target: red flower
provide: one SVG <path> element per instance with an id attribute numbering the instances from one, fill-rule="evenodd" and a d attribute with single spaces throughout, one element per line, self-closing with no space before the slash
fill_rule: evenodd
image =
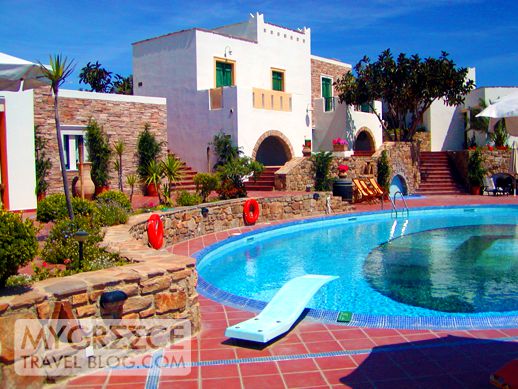
<path id="1" fill-rule="evenodd" d="M 66 266 L 67 265 L 71 263 L 71 260 L 67 258 L 68 259 L 64 259 L 63 262 Z"/>
<path id="2" fill-rule="evenodd" d="M 339 173 L 340 172 L 347 172 L 349 169 L 348 165 L 344 165 L 342 164 L 338 166 Z"/>
<path id="3" fill-rule="evenodd" d="M 42 264 L 42 267 L 47 268 L 48 266 L 47 262 L 44 261 Z"/>

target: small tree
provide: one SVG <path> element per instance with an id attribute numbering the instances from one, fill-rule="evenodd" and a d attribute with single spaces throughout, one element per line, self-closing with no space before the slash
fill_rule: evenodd
<path id="1" fill-rule="evenodd" d="M 115 81 L 113 81 L 113 86 L 111 90 L 111 93 L 121 94 L 128 95 L 133 95 L 133 78 L 131 74 L 129 76 L 125 77 L 118 74 L 116 74 L 115 79 Z"/>
<path id="2" fill-rule="evenodd" d="M 103 68 L 101 64 L 97 61 L 94 63 L 88 62 L 86 66 L 82 68 L 79 77 L 80 84 L 82 83 L 90 86 L 90 91 L 102 93 L 109 93 L 112 87 L 112 83 L 111 78 L 112 73 Z"/>
<path id="3" fill-rule="evenodd" d="M 141 179 L 144 180 L 146 179 L 147 169 L 151 161 L 155 161 L 160 153 L 162 144 L 156 140 L 156 138 L 150 131 L 150 127 L 149 123 L 146 123 L 143 131 L 139 135 L 137 143 L 137 149 L 138 159 L 139 163 L 137 171 Z"/>
<path id="4" fill-rule="evenodd" d="M 111 152 L 107 136 L 95 120 L 90 120 L 86 128 L 86 146 L 88 150 L 90 160 L 92 164 L 91 177 L 96 187 L 100 188 L 108 185 L 109 177 L 109 164 Z"/>
<path id="5" fill-rule="evenodd" d="M 474 88 L 474 81 L 465 79 L 469 70 L 465 68 L 457 68 L 446 52 L 442 52 L 439 58 L 430 58 L 421 59 L 416 53 L 409 58 L 402 52 L 395 60 L 389 48 L 381 53 L 376 62 L 371 62 L 369 58 L 365 57 L 354 66 L 355 75 L 349 72 L 335 82 L 335 86 L 339 93 L 339 101 L 352 105 L 369 105 L 380 121 L 385 131 L 399 128 L 403 130 L 405 140 L 411 140 L 419 126 L 423 124 L 424 113 L 436 99 L 442 99 L 447 106 L 454 106 L 463 103 L 465 95 Z M 386 122 L 382 120 L 380 112 L 374 110 L 374 100 L 383 100 L 386 107 Z"/>
<path id="6" fill-rule="evenodd" d="M 235 145 L 233 144 L 232 139 L 230 134 L 225 134 L 222 130 L 221 132 L 215 135 L 212 142 L 210 144 L 214 146 L 215 152 L 217 156 L 217 160 L 215 166 L 214 164 L 214 169 L 217 169 L 219 166 L 224 165 L 233 159 L 237 158 L 242 154 L 241 150 Z"/>
<path id="7" fill-rule="evenodd" d="M 49 68 L 40 63 L 40 67 L 43 75 L 50 80 L 51 85 L 51 89 L 54 95 L 54 109 L 57 141 L 60 160 L 60 165 L 62 176 L 63 186 L 66 199 L 68 213 L 71 220 L 73 220 L 74 216 L 71 202 L 70 193 L 68 186 L 67 173 L 65 163 L 62 138 L 61 133 L 59 113 L 59 88 L 73 71 L 74 67 L 72 62 L 68 62 L 67 57 L 64 58 L 60 55 L 50 56 Z"/>
<path id="8" fill-rule="evenodd" d="M 509 138 L 509 134 L 507 131 L 506 126 L 505 119 L 500 119 L 496 124 L 493 131 L 490 135 L 491 139 L 495 144 L 496 147 L 503 147 L 507 145 L 507 142 Z"/>
<path id="9" fill-rule="evenodd" d="M 391 170 L 388 157 L 388 154 L 386 150 L 383 150 L 380 157 L 377 162 L 377 178 L 378 184 L 384 189 L 385 193 L 389 193 Z"/>
<path id="10" fill-rule="evenodd" d="M 313 155 L 311 159 L 313 163 L 315 171 L 315 191 L 325 191 L 329 190 L 331 185 L 331 181 L 329 177 L 329 173 L 330 167 L 333 157 L 332 152 L 326 152 L 322 151 Z"/>
<path id="11" fill-rule="evenodd" d="M 203 202 L 206 202 L 208 197 L 212 191 L 217 190 L 219 182 L 217 175 L 209 173 L 199 173 L 195 175 L 193 180 L 196 186 L 196 190 L 201 196 Z"/>
<path id="12" fill-rule="evenodd" d="M 469 157 L 468 161 L 467 172 L 467 177 L 468 183 L 471 188 L 476 187 L 481 187 L 483 183 L 483 178 L 487 171 L 483 166 L 484 161 L 480 149 L 476 149 Z"/>

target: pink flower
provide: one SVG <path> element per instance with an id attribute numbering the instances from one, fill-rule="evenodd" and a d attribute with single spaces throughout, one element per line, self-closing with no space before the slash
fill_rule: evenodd
<path id="1" fill-rule="evenodd" d="M 333 145 L 348 145 L 348 144 L 347 140 L 346 140 L 342 138 L 339 137 L 332 140 Z"/>
<path id="2" fill-rule="evenodd" d="M 340 172 L 347 172 L 349 169 L 348 165 L 344 165 L 342 164 L 338 166 L 339 173 Z"/>
<path id="3" fill-rule="evenodd" d="M 67 258 L 68 259 L 64 259 L 63 262 L 66 266 L 67 265 L 71 263 L 71 260 Z"/>

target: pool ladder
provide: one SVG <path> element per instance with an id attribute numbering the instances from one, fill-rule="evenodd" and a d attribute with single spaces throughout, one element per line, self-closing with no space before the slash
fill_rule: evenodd
<path id="1" fill-rule="evenodd" d="M 406 216 L 409 217 L 409 209 L 405 200 L 404 196 L 401 191 L 398 191 L 394 193 L 393 198 L 392 197 L 391 199 L 389 195 L 389 202 L 390 200 L 392 208 L 391 211 L 391 216 L 392 218 L 395 212 L 395 214 L 396 219 L 398 216 L 398 209 L 397 209 L 395 204 L 396 200 L 396 195 L 397 197 L 398 193 L 403 201 L 404 207 L 401 212 L 404 216 L 404 212 L 406 211 Z"/>

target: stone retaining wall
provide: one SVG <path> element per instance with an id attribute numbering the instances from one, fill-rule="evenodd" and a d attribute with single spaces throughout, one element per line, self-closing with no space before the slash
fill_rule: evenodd
<path id="1" fill-rule="evenodd" d="M 15 372 L 15 364 L 22 364 L 23 360 L 14 360 L 14 330 L 17 319 L 49 319 L 61 311 L 58 318 L 98 318 L 102 317 L 99 299 L 103 291 L 120 290 L 126 293 L 128 297 L 122 308 L 122 318 L 132 319 L 145 318 L 167 318 L 190 322 L 192 334 L 200 330 L 200 316 L 198 298 L 196 291 L 197 277 L 195 262 L 192 258 L 173 255 L 165 251 L 154 251 L 141 244 L 134 244 L 131 250 L 124 254 L 131 260 L 144 261 L 126 266 L 79 274 L 61 278 L 52 278 L 35 283 L 31 288 L 23 293 L 0 298 L 0 367 L 2 387 L 39 387 L 43 385 L 45 377 L 18 376 Z M 70 345 L 57 352 L 48 352 L 54 358 L 75 355 L 84 359 L 84 348 Z M 125 242 L 120 234 L 119 241 Z M 129 237 L 127 233 L 122 235 Z M 132 350 L 126 352 L 131 354 Z"/>
<path id="2" fill-rule="evenodd" d="M 173 244 L 207 234 L 244 226 L 243 211 L 243 206 L 246 199 L 235 199 L 215 203 L 183 208 L 170 212 L 165 212 L 160 215 L 164 225 L 164 245 L 169 246 Z M 315 201 L 313 193 L 278 197 L 257 199 L 260 207 L 260 213 L 257 223 L 261 223 L 302 217 L 322 215 L 326 213 L 326 197 L 329 196 L 332 213 L 351 211 L 352 207 L 349 203 L 327 193 L 319 193 L 319 198 Z M 131 227 L 130 232 L 134 238 L 147 245 L 147 217 Z M 208 208 L 208 216 L 202 216 L 201 208 Z M 126 249 L 125 245 L 120 245 L 119 252 L 124 253 Z"/>

